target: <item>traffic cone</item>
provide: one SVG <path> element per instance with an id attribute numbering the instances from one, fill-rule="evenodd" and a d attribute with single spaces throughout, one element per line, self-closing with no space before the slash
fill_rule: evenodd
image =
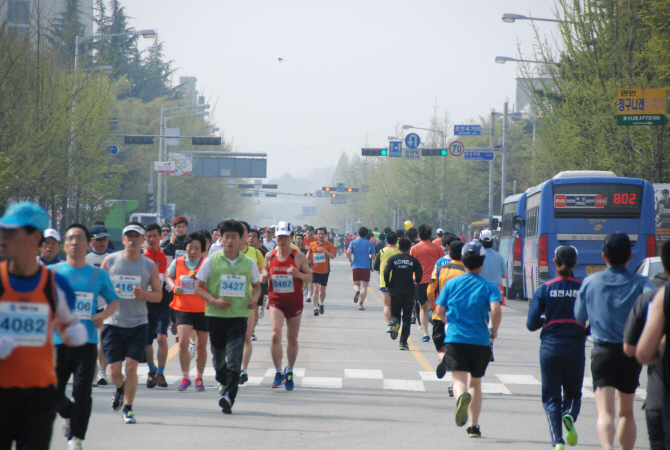
<path id="1" fill-rule="evenodd" d="M 505 299 L 504 290 L 502 285 L 499 286 L 502 302 L 502 306 L 506 306 Z"/>

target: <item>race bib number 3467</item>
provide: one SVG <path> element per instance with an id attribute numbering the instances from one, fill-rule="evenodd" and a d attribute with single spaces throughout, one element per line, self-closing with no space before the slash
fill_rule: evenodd
<path id="1" fill-rule="evenodd" d="M 279 293 L 293 293 L 294 291 L 293 276 L 289 275 L 272 274 L 272 287 L 274 292 Z"/>
<path id="2" fill-rule="evenodd" d="M 0 334 L 12 337 L 18 346 L 37 347 L 44 345 L 47 336 L 50 305 L 43 303 L 21 302 L 0 302 Z"/>

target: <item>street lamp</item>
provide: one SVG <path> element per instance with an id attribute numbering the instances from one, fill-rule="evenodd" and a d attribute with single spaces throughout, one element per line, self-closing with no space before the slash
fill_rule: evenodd
<path id="1" fill-rule="evenodd" d="M 401 142 L 402 138 L 397 137 L 393 136 L 388 136 L 388 140 L 391 141 L 400 140 Z"/>
<path id="2" fill-rule="evenodd" d="M 499 64 L 504 64 L 507 62 L 524 62 L 529 63 L 550 64 L 557 64 L 552 62 L 546 61 L 527 60 L 512 58 L 513 57 L 497 56 L 496 55 L 495 62 Z"/>
<path id="3" fill-rule="evenodd" d="M 508 23 L 513 23 L 517 20 L 522 20 L 541 21 L 559 23 L 579 24 L 579 22 L 568 21 L 564 20 L 555 19 L 539 18 L 510 13 L 504 13 L 502 17 L 503 22 Z"/>
<path id="4" fill-rule="evenodd" d="M 220 130 L 220 128 L 218 127 L 211 127 L 213 128 L 208 128 L 195 131 L 197 132 L 216 132 Z"/>

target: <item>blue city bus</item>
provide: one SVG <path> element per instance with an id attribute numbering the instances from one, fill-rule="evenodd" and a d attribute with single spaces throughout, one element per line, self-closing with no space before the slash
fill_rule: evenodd
<path id="1" fill-rule="evenodd" d="M 646 180 L 618 177 L 611 172 L 591 171 L 569 171 L 560 173 L 553 178 L 526 191 L 525 217 L 515 217 L 516 228 L 524 224 L 523 270 L 525 296 L 530 299 L 538 287 L 555 277 L 554 252 L 557 246 L 564 244 L 575 246 L 578 251 L 578 264 L 574 272 L 575 278 L 580 279 L 606 268 L 602 255 L 602 245 L 607 234 L 617 231 L 627 233 L 633 243 L 633 258 L 629 265 L 632 271 L 645 257 L 655 256 L 655 206 L 653 186 Z"/>
<path id="2" fill-rule="evenodd" d="M 506 298 L 514 299 L 517 298 L 524 298 L 523 279 L 522 256 L 524 232 L 524 226 L 522 221 L 519 228 L 515 230 L 513 221 L 515 216 L 525 219 L 526 192 L 507 197 L 504 201 L 502 209 L 501 236 L 499 252 L 504 258 L 507 269 L 508 277 L 503 280 L 503 287 Z"/>

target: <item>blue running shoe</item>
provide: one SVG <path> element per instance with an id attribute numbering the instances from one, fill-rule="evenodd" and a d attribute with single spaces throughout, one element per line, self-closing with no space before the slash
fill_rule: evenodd
<path id="1" fill-rule="evenodd" d="M 422 339 L 422 342 L 428 342 L 430 341 L 430 337 L 428 335 L 424 335 Z"/>
<path id="2" fill-rule="evenodd" d="M 294 385 L 293 372 L 287 372 L 287 368 L 285 368 L 284 373 L 284 379 L 285 377 L 284 385 L 286 390 L 288 391 L 292 391 L 294 387 Z"/>
<path id="3" fill-rule="evenodd" d="M 276 373 L 275 378 L 273 384 L 272 383 L 272 388 L 277 388 L 281 387 L 284 381 L 284 377 L 281 371 L 277 372 Z"/>

